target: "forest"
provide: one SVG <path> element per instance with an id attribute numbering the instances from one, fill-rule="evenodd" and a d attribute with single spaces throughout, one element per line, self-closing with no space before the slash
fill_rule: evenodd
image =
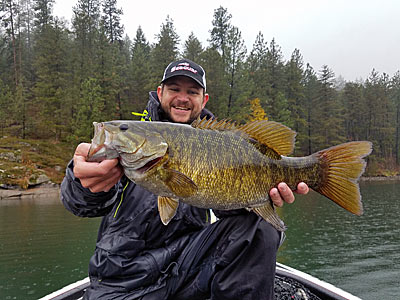
<path id="1" fill-rule="evenodd" d="M 355 140 L 367 140 L 373 142 L 374 150 L 368 161 L 370 174 L 395 175 L 399 172 L 400 104 L 400 71 L 391 76 L 372 69 L 367 79 L 353 82 L 336 77 L 331 68 L 325 65 L 316 69 L 304 61 L 300 49 L 295 49 L 289 58 L 285 58 L 275 38 L 267 42 L 262 32 L 258 33 L 251 49 L 247 49 L 239 28 L 232 24 L 232 15 L 222 6 L 215 8 L 206 46 L 192 33 L 184 42 L 180 39 L 172 19 L 168 16 L 162 22 L 154 43 L 150 43 L 142 29 L 138 26 L 135 37 L 130 37 L 125 33 L 121 18 L 123 11 L 118 7 L 117 0 L 79 0 L 73 8 L 73 15 L 70 23 L 53 15 L 54 0 L 0 0 L 0 136 L 11 136 L 23 139 L 43 139 L 53 143 L 66 142 L 75 145 L 83 141 L 89 142 L 93 133 L 92 122 L 116 119 L 139 119 L 131 112 L 142 112 L 146 106 L 149 91 L 156 89 L 166 66 L 172 61 L 182 57 L 188 58 L 202 65 L 206 71 L 207 83 L 207 93 L 211 96 L 207 106 L 219 119 L 227 118 L 240 122 L 265 118 L 283 123 L 297 132 L 295 155 L 306 155 L 338 143 Z"/>

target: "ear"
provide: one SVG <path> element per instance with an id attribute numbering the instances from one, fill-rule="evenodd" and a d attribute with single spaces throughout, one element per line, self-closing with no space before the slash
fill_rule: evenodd
<path id="1" fill-rule="evenodd" d="M 157 95 L 160 102 L 161 102 L 162 90 L 162 86 L 161 85 L 157 87 Z"/>
<path id="2" fill-rule="evenodd" d="M 209 94 L 205 93 L 203 99 L 202 109 L 203 108 L 204 108 L 209 99 Z"/>

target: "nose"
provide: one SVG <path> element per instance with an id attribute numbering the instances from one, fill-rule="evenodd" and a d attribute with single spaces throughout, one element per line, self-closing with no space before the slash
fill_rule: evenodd
<path id="1" fill-rule="evenodd" d="M 189 100 L 189 94 L 185 91 L 181 91 L 178 95 L 177 99 L 181 101 L 188 102 Z"/>

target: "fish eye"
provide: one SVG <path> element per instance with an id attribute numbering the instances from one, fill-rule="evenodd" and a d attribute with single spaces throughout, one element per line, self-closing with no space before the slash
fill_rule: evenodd
<path id="1" fill-rule="evenodd" d="M 119 128 L 121 131 L 125 131 L 129 128 L 128 124 L 123 123 L 123 124 L 120 125 Z"/>

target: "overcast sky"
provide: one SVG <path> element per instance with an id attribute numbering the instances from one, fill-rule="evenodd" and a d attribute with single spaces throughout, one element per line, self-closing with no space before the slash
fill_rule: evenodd
<path id="1" fill-rule="evenodd" d="M 332 69 L 337 77 L 341 75 L 345 80 L 352 81 L 359 79 L 367 79 L 373 68 L 380 73 L 386 73 L 391 76 L 400 69 L 400 0 L 253 0 L 248 0 L 152 1 L 118 0 L 118 7 L 123 9 L 122 22 L 125 28 L 125 32 L 132 40 L 140 24 L 148 41 L 154 43 L 156 34 L 160 33 L 160 27 L 169 14 L 183 45 L 191 31 L 204 45 L 208 45 L 214 10 L 221 6 L 227 9 L 232 16 L 231 24 L 239 28 L 249 53 L 257 35 L 261 31 L 268 44 L 274 37 L 276 42 L 281 48 L 286 61 L 296 47 L 300 50 L 305 63 L 309 63 L 318 72 L 324 64 Z M 53 14 L 71 21 L 72 7 L 76 5 L 77 0 L 70 1 L 56 0 Z"/>

